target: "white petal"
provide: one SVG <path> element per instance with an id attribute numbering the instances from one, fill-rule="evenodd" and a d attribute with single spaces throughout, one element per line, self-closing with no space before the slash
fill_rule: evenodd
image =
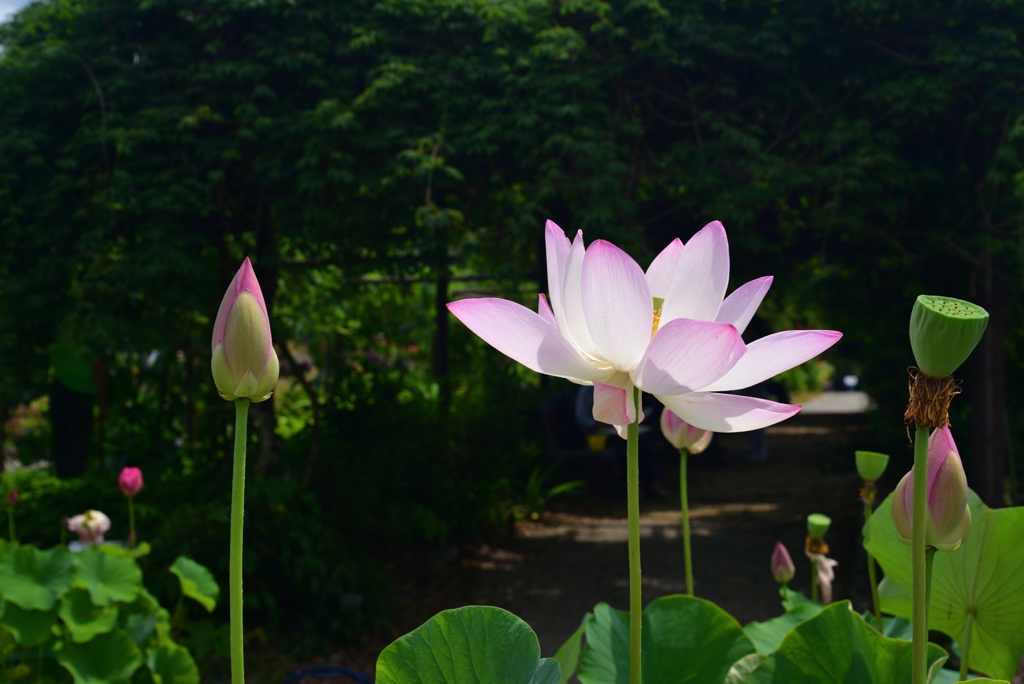
<path id="1" fill-rule="evenodd" d="M 653 301 L 644 272 L 627 254 L 609 242 L 598 240 L 591 244 L 584 259 L 582 279 L 583 291 L 583 306 L 587 326 L 601 356 L 620 371 L 631 372 L 641 360 L 650 340 L 653 321 Z"/>
<path id="2" fill-rule="evenodd" d="M 558 328 L 557 321 L 543 293 L 539 293 L 538 309 L 538 313 L 541 317 L 552 325 Z"/>
<path id="3" fill-rule="evenodd" d="M 730 323 L 742 334 L 752 318 L 767 292 L 773 280 L 773 276 L 767 276 L 749 282 L 738 288 L 724 300 L 715 319 L 717 322 Z"/>
<path id="4" fill-rule="evenodd" d="M 516 303 L 500 299 L 487 298 L 462 300 L 448 304 L 449 310 L 471 330 L 496 349 L 534 371 L 554 376 L 583 381 L 603 380 L 615 373 L 612 368 L 600 369 L 590 364 L 562 337 L 557 328 L 537 314 Z"/>
<path id="5" fill-rule="evenodd" d="M 802 406 L 782 404 L 761 399 L 736 395 L 697 392 L 684 395 L 660 395 L 656 397 L 685 421 L 702 429 L 725 433 L 750 431 L 770 426 L 796 414 Z"/>
<path id="6" fill-rule="evenodd" d="M 665 300 L 661 320 L 662 324 L 678 318 L 689 318 L 699 320 L 714 321 L 724 298 L 729 276 L 729 265 L 728 242 L 724 228 L 720 222 L 714 221 L 695 234 L 685 246 L 679 259 L 671 290 Z"/>
<path id="7" fill-rule="evenodd" d="M 742 358 L 723 376 L 700 390 L 711 392 L 732 390 L 746 388 L 773 377 L 816 356 L 836 343 L 842 336 L 840 332 L 815 330 L 783 331 L 757 340 L 748 345 Z"/>
<path id="8" fill-rule="evenodd" d="M 643 358 L 632 375 L 633 381 L 643 390 L 656 395 L 667 394 L 674 395 L 688 393 L 701 388 L 726 374 L 743 356 L 746 348 L 737 330 L 731 324 L 685 319 L 676 319 L 661 327 L 652 339 Z"/>
<path id="9" fill-rule="evenodd" d="M 552 221 L 548 220 L 545 227 L 545 234 L 546 256 L 548 279 L 548 290 L 551 301 L 551 307 L 560 329 L 566 330 L 564 315 L 564 305 L 562 299 L 562 292 L 564 288 L 565 273 L 569 257 L 570 243 L 561 228 Z"/>
<path id="10" fill-rule="evenodd" d="M 613 425 L 627 425 L 634 422 L 636 415 L 632 389 L 625 389 L 599 382 L 594 382 L 594 395 L 593 416 L 596 421 Z"/>
<path id="11" fill-rule="evenodd" d="M 647 280 L 653 297 L 665 299 L 671 290 L 672 280 L 675 274 L 679 259 L 684 249 L 682 241 L 676 237 L 652 262 L 646 273 Z"/>
<path id="12" fill-rule="evenodd" d="M 582 280 L 583 265 L 586 257 L 586 251 L 584 247 L 582 231 L 578 231 L 570 250 L 566 270 L 563 288 L 563 306 L 565 310 L 565 318 L 567 327 L 563 328 L 565 335 L 578 349 L 596 359 L 600 359 L 601 355 L 589 332 L 584 310 L 582 291 L 583 287 Z"/>

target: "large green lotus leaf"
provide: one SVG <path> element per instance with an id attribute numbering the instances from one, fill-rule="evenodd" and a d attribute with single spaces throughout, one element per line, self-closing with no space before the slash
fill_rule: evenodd
<path id="1" fill-rule="evenodd" d="M 126 557 L 137 559 L 145 556 L 151 553 L 151 545 L 147 542 L 142 542 L 137 546 L 131 550 L 124 547 L 109 543 L 100 545 L 97 548 L 107 555 Z"/>
<path id="2" fill-rule="evenodd" d="M 74 574 L 74 560 L 72 555 L 66 548 L 58 548 L 42 551 L 30 545 L 23 546 L 9 544 L 0 563 L 0 598 L 10 601 L 27 610 L 52 610 L 56 604 L 57 598 L 70 587 Z"/>
<path id="3" fill-rule="evenodd" d="M 577 629 L 552 657 L 558 662 L 560 670 L 560 684 L 566 684 L 578 668 L 583 636 L 588 622 L 592 616 L 591 612 L 587 614 Z"/>
<path id="4" fill-rule="evenodd" d="M 514 615 L 500 608 L 484 606 L 470 606 L 441 612 L 415 630 L 393 642 L 378 657 L 376 672 L 376 684 L 558 684 L 560 680 L 559 665 L 553 658 L 541 659 L 538 639 L 527 624 Z"/>
<path id="5" fill-rule="evenodd" d="M 912 640 L 912 626 L 909 620 L 901 617 L 883 617 L 883 624 L 882 635 L 892 638 L 898 638 L 908 640 Z M 877 629 L 877 622 L 873 613 L 869 610 L 861 613 L 861 618 L 871 627 Z"/>
<path id="6" fill-rule="evenodd" d="M 100 607 L 93 604 L 88 591 L 80 588 L 73 588 L 62 597 L 58 613 L 61 619 L 68 628 L 73 642 L 84 643 L 92 640 L 95 636 L 108 632 L 117 625 L 118 617 L 118 610 L 116 606 L 110 605 Z"/>
<path id="7" fill-rule="evenodd" d="M 643 682 L 680 684 L 723 681 L 735 662 L 755 651 L 755 647 L 734 618 L 709 601 L 681 595 L 661 597 L 649 604 L 642 614 L 642 650 L 641 673 Z M 586 628 L 586 641 L 577 677 L 585 684 L 629 684 L 629 613 L 615 610 L 606 604 L 598 604 Z"/>
<path id="8" fill-rule="evenodd" d="M 56 615 L 53 611 L 25 610 L 10 602 L 3 602 L 0 612 L 0 624 L 13 633 L 20 647 L 31 647 L 47 641 L 52 635 L 51 630 L 56 620 Z"/>
<path id="9" fill-rule="evenodd" d="M 870 627 L 850 609 L 850 601 L 842 601 L 828 606 L 816 616 L 802 623 L 789 632 L 775 653 L 764 660 L 747 678 L 747 684 L 846 684 L 853 682 L 868 684 L 885 684 L 911 681 L 911 642 L 885 637 Z M 928 644 L 928 681 L 932 680 L 948 657 L 945 651 L 934 644 Z"/>
<path id="10" fill-rule="evenodd" d="M 135 600 L 141 588 L 142 574 L 136 562 L 132 558 L 109 555 L 94 547 L 87 547 L 78 554 L 75 584 L 88 590 L 92 603 L 97 606 L 106 606 L 115 601 L 128 602 Z"/>
<path id="11" fill-rule="evenodd" d="M 220 592 L 219 586 L 208 569 L 185 556 L 179 556 L 171 566 L 170 571 L 178 577 L 183 594 L 199 602 L 208 612 L 212 612 L 216 605 Z"/>
<path id="12" fill-rule="evenodd" d="M 959 549 L 951 552 L 937 552 L 934 559 L 929 628 L 941 631 L 963 644 L 967 613 L 974 612 L 969 663 L 971 669 L 1010 680 L 1018 669 L 1024 642 L 1024 572 L 1020 572 L 1024 559 L 1024 507 L 990 510 L 971 490 L 968 500 L 972 516 L 971 530 Z M 910 547 L 898 541 L 891 517 L 891 496 L 882 504 L 864 527 L 865 547 L 878 560 L 887 576 L 880 586 L 882 610 L 908 619 L 912 616 Z"/>
<path id="13" fill-rule="evenodd" d="M 1007 680 L 995 680 L 984 678 L 978 678 L 959 682 L 957 684 L 1010 684 Z"/>
<path id="14" fill-rule="evenodd" d="M 147 654 L 147 664 L 155 684 L 199 684 L 200 679 L 198 667 L 187 649 L 175 644 L 167 644 L 155 649 L 149 650 Z"/>
<path id="15" fill-rule="evenodd" d="M 143 661 L 141 652 L 126 632 L 118 629 L 97 636 L 85 645 L 67 641 L 55 654 L 59 663 L 72 674 L 75 684 L 109 684 L 122 682 L 129 679 Z"/>
<path id="16" fill-rule="evenodd" d="M 754 653 L 742 658 L 731 667 L 723 683 L 724 684 L 744 684 L 751 672 L 767 658 L 767 656 L 759 653 Z"/>
<path id="17" fill-rule="evenodd" d="M 743 628 L 744 632 L 753 643 L 759 654 L 768 655 L 777 650 L 786 634 L 797 625 L 821 612 L 824 606 L 817 603 L 808 602 L 797 605 L 792 609 L 777 617 L 764 622 L 751 622 Z"/>

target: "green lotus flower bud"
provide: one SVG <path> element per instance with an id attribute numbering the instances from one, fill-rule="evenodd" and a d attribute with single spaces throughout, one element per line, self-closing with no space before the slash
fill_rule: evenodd
<path id="1" fill-rule="evenodd" d="M 968 357 L 981 339 L 987 325 L 989 314 L 981 307 L 959 299 L 937 296 L 922 295 L 917 298 L 912 311 L 910 323 L 910 339 L 917 366 L 926 374 L 934 378 L 942 378 L 952 374 Z"/>
<path id="2" fill-rule="evenodd" d="M 867 451 L 856 451 L 856 465 L 858 472 L 863 480 L 872 482 L 878 480 L 884 472 L 887 466 L 890 457 L 885 454 Z"/>
<path id="3" fill-rule="evenodd" d="M 828 531 L 832 520 L 826 515 L 816 513 L 808 515 L 807 520 L 807 526 L 808 532 L 812 538 L 821 540 Z"/>
<path id="4" fill-rule="evenodd" d="M 220 396 L 227 400 L 246 398 L 253 402 L 260 402 L 269 398 L 278 380 L 279 370 L 278 358 L 272 344 L 269 320 L 263 296 L 248 258 L 247 257 L 226 291 L 217 315 L 212 342 L 211 371 Z"/>

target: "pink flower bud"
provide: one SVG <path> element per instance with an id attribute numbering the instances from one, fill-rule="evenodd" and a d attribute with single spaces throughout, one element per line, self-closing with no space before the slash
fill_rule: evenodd
<path id="1" fill-rule="evenodd" d="M 781 584 L 786 584 L 791 581 L 795 574 L 795 566 L 786 548 L 781 542 L 777 542 L 771 557 L 771 572 L 776 581 Z"/>
<path id="2" fill-rule="evenodd" d="M 714 433 L 693 426 L 687 423 L 666 407 L 663 411 L 661 417 L 661 427 L 664 437 L 677 449 L 686 449 L 692 456 L 704 452 L 711 440 Z"/>
<path id="3" fill-rule="evenodd" d="M 925 544 L 943 551 L 951 551 L 957 548 L 970 530 L 971 514 L 967 502 L 968 487 L 966 477 L 959 454 L 948 426 L 933 430 L 928 442 L 928 471 L 926 491 L 926 518 L 927 522 Z M 899 538 L 906 544 L 912 544 L 913 531 L 912 522 L 914 468 L 901 480 L 893 494 L 891 513 Z"/>
<path id="4" fill-rule="evenodd" d="M 213 333 L 211 367 L 214 380 L 221 397 L 227 400 L 246 398 L 253 402 L 260 402 L 269 398 L 278 380 L 279 364 L 272 342 L 268 313 L 260 287 L 247 257 L 227 289 L 218 312 Z"/>
<path id="5" fill-rule="evenodd" d="M 132 498 L 137 495 L 143 486 L 143 477 L 140 469 L 136 467 L 126 467 L 121 472 L 118 481 L 118 486 L 122 493 L 127 497 Z"/>
<path id="6" fill-rule="evenodd" d="M 19 499 L 19 494 L 16 489 L 12 488 L 9 492 L 7 496 L 7 503 L 9 507 L 13 507 L 17 503 Z"/>

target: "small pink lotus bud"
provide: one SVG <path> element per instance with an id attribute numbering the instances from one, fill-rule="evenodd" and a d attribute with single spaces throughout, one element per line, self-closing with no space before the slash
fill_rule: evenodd
<path id="1" fill-rule="evenodd" d="M 928 474 L 926 490 L 926 517 L 927 523 L 925 544 L 942 551 L 951 551 L 957 548 L 970 530 L 971 514 L 967 502 L 968 487 L 966 477 L 958 451 L 948 426 L 934 430 L 929 438 L 928 449 Z M 912 543 L 913 531 L 913 488 L 914 468 L 901 479 L 893 494 L 891 513 L 899 538 L 908 545 Z"/>
<path id="2" fill-rule="evenodd" d="M 661 427 L 664 437 L 678 450 L 686 449 L 692 456 L 704 451 L 710 443 L 713 433 L 690 425 L 666 407 L 663 411 L 661 417 Z"/>
<path id="3" fill-rule="evenodd" d="M 127 467 L 122 470 L 118 479 L 118 486 L 122 493 L 127 497 L 132 498 L 137 495 L 143 486 L 143 477 L 140 469 L 136 467 Z"/>
<path id="4" fill-rule="evenodd" d="M 216 319 L 212 340 L 212 354 L 211 367 L 214 380 L 221 397 L 227 400 L 246 398 L 253 402 L 260 402 L 269 398 L 278 380 L 279 364 L 272 342 L 269 317 L 261 290 L 248 258 L 246 258 L 230 284 L 222 300 Z"/>
<path id="5" fill-rule="evenodd" d="M 12 488 L 9 492 L 7 496 L 7 503 L 9 507 L 13 507 L 17 503 L 19 499 L 19 494 L 16 489 Z"/>
<path id="6" fill-rule="evenodd" d="M 773 576 L 777 582 L 784 585 L 793 579 L 795 572 L 795 566 L 787 549 L 781 542 L 777 542 L 771 557 L 771 571 Z"/>

